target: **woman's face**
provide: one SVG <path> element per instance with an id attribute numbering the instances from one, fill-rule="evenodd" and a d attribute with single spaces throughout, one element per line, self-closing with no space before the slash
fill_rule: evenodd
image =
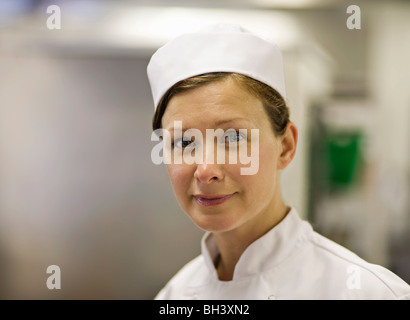
<path id="1" fill-rule="evenodd" d="M 249 93 L 232 79 L 216 82 L 178 94 L 171 99 L 162 118 L 162 127 L 171 133 L 172 148 L 190 148 L 190 141 L 181 141 L 181 136 L 174 135 L 174 121 L 182 121 L 182 135 L 186 129 L 198 129 L 204 137 L 202 147 L 202 163 L 167 164 L 167 169 L 179 204 L 197 226 L 206 231 L 221 232 L 251 228 L 272 222 L 272 213 L 279 210 L 284 206 L 279 190 L 279 171 L 288 165 L 293 157 L 294 151 L 289 152 L 289 147 L 282 137 L 275 137 L 269 120 L 259 99 Z M 248 156 L 255 146 L 251 144 L 251 129 L 258 129 L 259 136 L 256 142 L 259 146 L 259 168 L 256 174 L 246 175 L 241 174 L 241 168 L 250 167 L 239 162 L 233 163 L 227 158 L 233 147 L 238 149 L 246 145 Z M 232 147 L 226 146 L 226 161 L 222 164 L 217 161 L 216 151 L 214 160 L 209 157 L 210 144 L 214 143 L 214 150 L 218 151 L 220 140 L 210 142 L 206 140 L 207 129 L 222 129 L 225 134 L 222 138 L 236 142 Z M 238 135 L 239 129 L 246 129 L 247 136 Z"/>

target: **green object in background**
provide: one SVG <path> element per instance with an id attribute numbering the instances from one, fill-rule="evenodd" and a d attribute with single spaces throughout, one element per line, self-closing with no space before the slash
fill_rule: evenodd
<path id="1" fill-rule="evenodd" d="M 325 148 L 327 175 L 327 179 L 332 189 L 338 189 L 350 186 L 354 183 L 356 175 L 358 170 L 359 160 L 361 156 L 361 142 L 364 135 L 360 132 L 356 131 L 352 132 L 346 131 L 335 131 L 327 130 L 326 132 L 325 143 Z"/>

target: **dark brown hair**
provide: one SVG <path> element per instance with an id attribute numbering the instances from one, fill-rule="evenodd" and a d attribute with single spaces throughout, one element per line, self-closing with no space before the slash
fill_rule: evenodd
<path id="1" fill-rule="evenodd" d="M 203 86 L 212 82 L 221 81 L 230 78 L 234 79 L 239 84 L 243 86 L 249 93 L 253 94 L 256 98 L 260 99 L 270 120 L 274 133 L 279 136 L 283 135 L 287 124 L 289 121 L 289 109 L 284 99 L 276 90 L 265 84 L 259 81 L 242 74 L 225 72 L 217 72 L 213 73 L 208 73 L 192 77 L 178 82 L 171 87 L 164 95 L 159 102 L 158 106 L 152 120 L 153 131 L 162 127 L 161 121 L 167 105 L 173 96 L 186 91 Z"/>

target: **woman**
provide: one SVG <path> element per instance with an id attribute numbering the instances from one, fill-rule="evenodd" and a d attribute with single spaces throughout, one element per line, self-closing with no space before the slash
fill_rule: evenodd
<path id="1" fill-rule="evenodd" d="M 202 241 L 202 254 L 182 268 L 157 295 L 156 299 L 401 299 L 410 298 L 410 288 L 405 282 L 386 269 L 367 263 L 346 249 L 314 232 L 309 223 L 300 219 L 295 209 L 286 205 L 282 197 L 279 182 L 280 171 L 286 168 L 295 156 L 298 137 L 297 128 L 289 119 L 281 54 L 277 46 L 235 25 L 216 25 L 199 32 L 180 36 L 159 49 L 153 56 L 147 68 L 156 110 L 153 120 L 153 130 L 162 129 L 165 145 L 164 153 L 169 155 L 167 167 L 176 197 L 181 207 L 198 227 L 206 231 Z M 258 152 L 250 157 L 248 162 L 240 161 L 242 155 L 248 155 L 255 147 Z M 252 161 L 257 161 L 256 169 L 244 174 L 243 169 L 252 166 Z M 219 130 L 217 134 L 207 137 L 212 130 Z"/>

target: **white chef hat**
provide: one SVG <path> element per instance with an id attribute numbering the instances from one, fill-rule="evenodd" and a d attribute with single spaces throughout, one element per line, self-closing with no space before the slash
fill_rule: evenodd
<path id="1" fill-rule="evenodd" d="M 153 97 L 155 109 L 163 95 L 177 82 L 201 74 L 215 72 L 233 72 L 243 74 L 260 81 L 275 89 L 285 98 L 285 85 L 282 54 L 276 44 L 261 38 L 238 25 L 226 24 L 216 24 L 195 33 L 184 34 L 172 40 L 157 50 L 152 56 L 147 68 L 147 72 Z"/>

